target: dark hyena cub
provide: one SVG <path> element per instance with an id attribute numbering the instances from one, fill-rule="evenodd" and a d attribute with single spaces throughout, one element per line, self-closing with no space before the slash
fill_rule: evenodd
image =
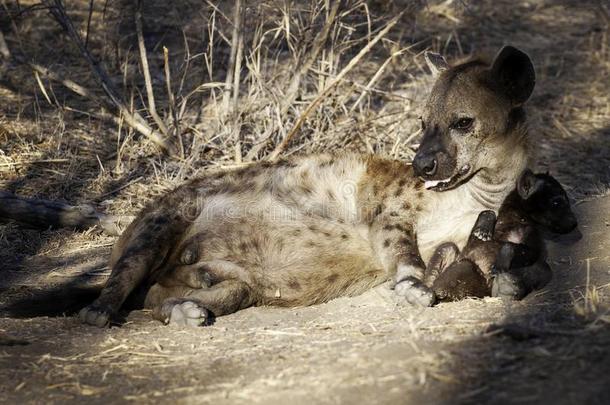
<path id="1" fill-rule="evenodd" d="M 484 211 L 479 215 L 467 244 L 460 254 L 453 243 L 445 243 L 439 247 L 430 261 L 427 271 L 427 284 L 431 286 L 439 301 L 454 301 L 468 297 L 497 296 L 516 299 L 520 299 L 533 290 L 541 288 L 552 278 L 550 268 L 546 262 L 544 242 L 540 230 L 546 230 L 558 234 L 570 233 L 578 224 L 571 209 L 566 193 L 558 181 L 548 174 L 534 174 L 527 169 L 519 178 L 516 189 L 507 197 L 499 211 L 497 222 L 493 211 Z"/>

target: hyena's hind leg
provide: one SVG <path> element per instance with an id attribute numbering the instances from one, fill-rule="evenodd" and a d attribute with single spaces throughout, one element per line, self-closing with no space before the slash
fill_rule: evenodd
<path id="1" fill-rule="evenodd" d="M 227 280 L 208 288 L 196 289 L 192 289 L 181 297 L 174 297 L 168 298 L 159 304 L 153 307 L 153 318 L 166 324 L 182 326 L 199 326 L 204 325 L 209 317 L 209 312 L 215 316 L 220 316 L 230 314 L 251 306 L 253 301 L 250 287 L 246 283 L 239 280 Z"/>
<path id="2" fill-rule="evenodd" d="M 153 309 L 153 318 L 168 324 L 177 325 L 197 326 L 205 324 L 210 311 L 215 317 L 229 314 L 250 306 L 255 302 L 255 296 L 250 286 L 248 274 L 243 268 L 230 262 L 219 260 L 203 262 L 192 265 L 180 266 L 167 275 L 176 277 L 175 282 L 182 280 L 188 280 L 190 285 L 195 287 L 182 286 L 172 287 L 165 287 L 159 284 L 153 286 L 146 297 L 145 307 Z M 193 280 L 201 280 L 194 283 Z"/>
<path id="3" fill-rule="evenodd" d="M 193 210 L 189 210 L 187 205 L 196 201 L 196 197 L 189 188 L 184 187 L 174 191 L 152 205 L 140 214 L 138 218 L 127 228 L 115 246 L 111 260 L 112 272 L 98 298 L 91 304 L 80 311 L 79 317 L 82 322 L 100 327 L 108 325 L 111 317 L 117 313 L 129 295 L 145 281 L 154 282 L 162 272 L 173 250 L 177 245 L 194 214 Z"/>
<path id="4" fill-rule="evenodd" d="M 426 286 L 431 287 L 442 272 L 456 260 L 459 254 L 459 249 L 453 242 L 447 242 L 438 246 L 429 261 L 425 273 L 424 282 Z"/>

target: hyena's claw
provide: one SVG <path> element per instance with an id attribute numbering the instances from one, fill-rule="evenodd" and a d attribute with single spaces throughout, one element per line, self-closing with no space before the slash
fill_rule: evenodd
<path id="1" fill-rule="evenodd" d="M 176 300 L 170 299 L 163 304 L 163 312 L 168 315 L 165 319 L 166 324 L 177 326 L 187 326 L 196 327 L 205 325 L 208 318 L 208 311 L 198 302 L 185 299 L 180 302 Z"/>
<path id="2" fill-rule="evenodd" d="M 491 295 L 494 297 L 499 297 L 505 300 L 519 300 L 525 297 L 527 293 L 520 279 L 511 273 L 505 272 L 500 272 L 493 278 Z"/>
<path id="3" fill-rule="evenodd" d="M 433 291 L 416 278 L 412 277 L 409 277 L 397 283 L 394 288 L 395 293 L 400 296 L 405 298 L 410 304 L 423 307 L 431 307 L 435 302 L 435 295 Z"/>
<path id="4" fill-rule="evenodd" d="M 81 310 L 79 313 L 79 318 L 81 322 L 87 324 L 99 327 L 104 327 L 108 325 L 110 320 L 110 311 L 106 309 L 101 308 L 94 305 L 89 305 Z"/>

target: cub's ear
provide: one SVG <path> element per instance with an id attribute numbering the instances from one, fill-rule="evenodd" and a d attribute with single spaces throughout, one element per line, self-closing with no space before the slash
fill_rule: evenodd
<path id="1" fill-rule="evenodd" d="M 533 64 L 527 54 L 511 46 L 505 46 L 500 51 L 495 58 L 490 71 L 492 83 L 509 98 L 514 106 L 522 105 L 530 96 L 533 91 L 535 84 L 535 73 Z"/>
<path id="2" fill-rule="evenodd" d="M 433 76 L 436 77 L 441 73 L 449 68 L 449 66 L 444 57 L 439 54 L 432 52 L 426 51 L 424 54 L 425 59 L 428 66 L 431 71 Z"/>
<path id="3" fill-rule="evenodd" d="M 517 191 L 520 197 L 524 200 L 528 199 L 537 192 L 542 189 L 544 181 L 540 179 L 529 169 L 525 169 L 518 179 L 517 184 Z"/>

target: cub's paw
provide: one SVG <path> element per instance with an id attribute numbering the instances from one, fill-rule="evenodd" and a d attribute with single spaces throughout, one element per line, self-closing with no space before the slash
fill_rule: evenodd
<path id="1" fill-rule="evenodd" d="M 478 217 L 474 227 L 472 231 L 472 237 L 480 240 L 486 242 L 492 240 L 496 221 L 496 216 L 494 212 L 490 210 L 486 210 L 481 212 Z"/>
<path id="2" fill-rule="evenodd" d="M 172 299 L 167 301 L 163 304 L 164 322 L 166 324 L 177 326 L 189 326 L 193 327 L 202 326 L 207 322 L 208 316 L 208 310 L 196 301 L 186 299 L 180 301 Z"/>
<path id="3" fill-rule="evenodd" d="M 499 297 L 505 300 L 519 300 L 523 298 L 528 294 L 521 280 L 516 276 L 507 272 L 500 272 L 493 277 L 491 296 L 494 297 Z"/>
<path id="4" fill-rule="evenodd" d="M 490 241 L 491 241 L 493 236 L 493 232 L 491 232 L 487 229 L 478 228 L 473 231 L 473 236 L 478 239 L 485 242 Z"/>
<path id="5" fill-rule="evenodd" d="M 394 290 L 397 295 L 405 298 L 410 304 L 422 307 L 427 307 L 432 306 L 435 302 L 435 295 L 433 291 L 422 283 L 421 281 L 413 277 L 407 277 L 399 282 L 394 286 Z"/>
<path id="6" fill-rule="evenodd" d="M 100 307 L 94 304 L 92 304 L 82 309 L 79 313 L 79 318 L 82 323 L 99 327 L 104 327 L 108 325 L 110 321 L 110 317 L 111 313 L 109 309 Z"/>

